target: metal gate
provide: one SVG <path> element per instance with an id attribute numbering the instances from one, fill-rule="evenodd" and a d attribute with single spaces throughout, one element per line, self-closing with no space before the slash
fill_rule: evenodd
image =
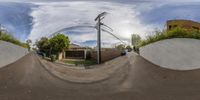
<path id="1" fill-rule="evenodd" d="M 85 54 L 84 50 L 79 50 L 81 51 L 66 51 L 65 55 L 66 53 L 66 58 L 71 59 L 84 59 L 84 54 L 85 56 L 84 52 Z"/>

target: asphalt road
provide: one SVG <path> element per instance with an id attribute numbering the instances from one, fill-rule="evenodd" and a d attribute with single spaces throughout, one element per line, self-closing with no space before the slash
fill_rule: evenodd
<path id="1" fill-rule="evenodd" d="M 176 71 L 164 69 L 150 63 L 139 56 L 133 54 L 129 54 L 128 56 L 130 60 L 130 69 L 126 78 L 118 82 L 113 82 L 116 78 L 117 74 L 112 77 L 108 80 L 100 82 L 88 84 L 80 84 L 66 81 L 58 78 L 47 71 L 40 62 L 37 56 L 33 53 L 31 53 L 16 62 L 5 67 L 0 70 L 0 100 L 200 100 L 200 70 L 188 71 Z M 117 73 L 120 74 L 126 74 L 124 73 Z"/>

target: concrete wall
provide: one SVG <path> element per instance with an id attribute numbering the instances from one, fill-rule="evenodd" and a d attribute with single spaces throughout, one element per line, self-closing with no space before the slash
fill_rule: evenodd
<path id="1" fill-rule="evenodd" d="M 191 70 L 200 68 L 200 40 L 192 39 L 178 38 L 174 38 L 176 39 L 169 39 L 156 42 L 140 48 L 140 55 L 149 61 L 159 66 L 170 69 L 177 70 Z"/>
<path id="2" fill-rule="evenodd" d="M 122 53 L 118 50 L 112 49 L 108 49 L 106 50 L 102 50 L 101 54 L 101 58 L 102 62 L 108 61 L 115 58 L 120 56 L 121 54 Z M 91 58 L 95 60 L 97 59 L 97 51 L 91 51 Z"/>
<path id="3" fill-rule="evenodd" d="M 28 50 L 22 47 L 15 45 L 14 44 L 2 41 L 0 41 L 0 68 L 7 65 L 12 63 L 16 61 L 24 56 L 28 53 Z"/>

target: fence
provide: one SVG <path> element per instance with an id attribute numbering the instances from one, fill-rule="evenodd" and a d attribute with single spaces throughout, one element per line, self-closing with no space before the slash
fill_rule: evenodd
<path id="1" fill-rule="evenodd" d="M 115 58 L 120 56 L 121 54 L 122 53 L 118 50 L 114 49 L 105 49 L 101 51 L 101 61 L 104 62 Z M 97 51 L 91 51 L 90 53 L 91 59 L 96 60 L 97 60 Z"/>

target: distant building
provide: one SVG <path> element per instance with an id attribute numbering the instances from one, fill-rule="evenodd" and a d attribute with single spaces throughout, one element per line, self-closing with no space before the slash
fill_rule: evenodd
<path id="1" fill-rule="evenodd" d="M 0 32 L 9 33 L 5 27 L 0 24 Z"/>
<path id="2" fill-rule="evenodd" d="M 174 28 L 179 27 L 187 29 L 193 29 L 200 30 L 200 23 L 198 22 L 197 22 L 190 20 L 168 20 L 167 23 L 167 29 L 168 31 Z"/>

